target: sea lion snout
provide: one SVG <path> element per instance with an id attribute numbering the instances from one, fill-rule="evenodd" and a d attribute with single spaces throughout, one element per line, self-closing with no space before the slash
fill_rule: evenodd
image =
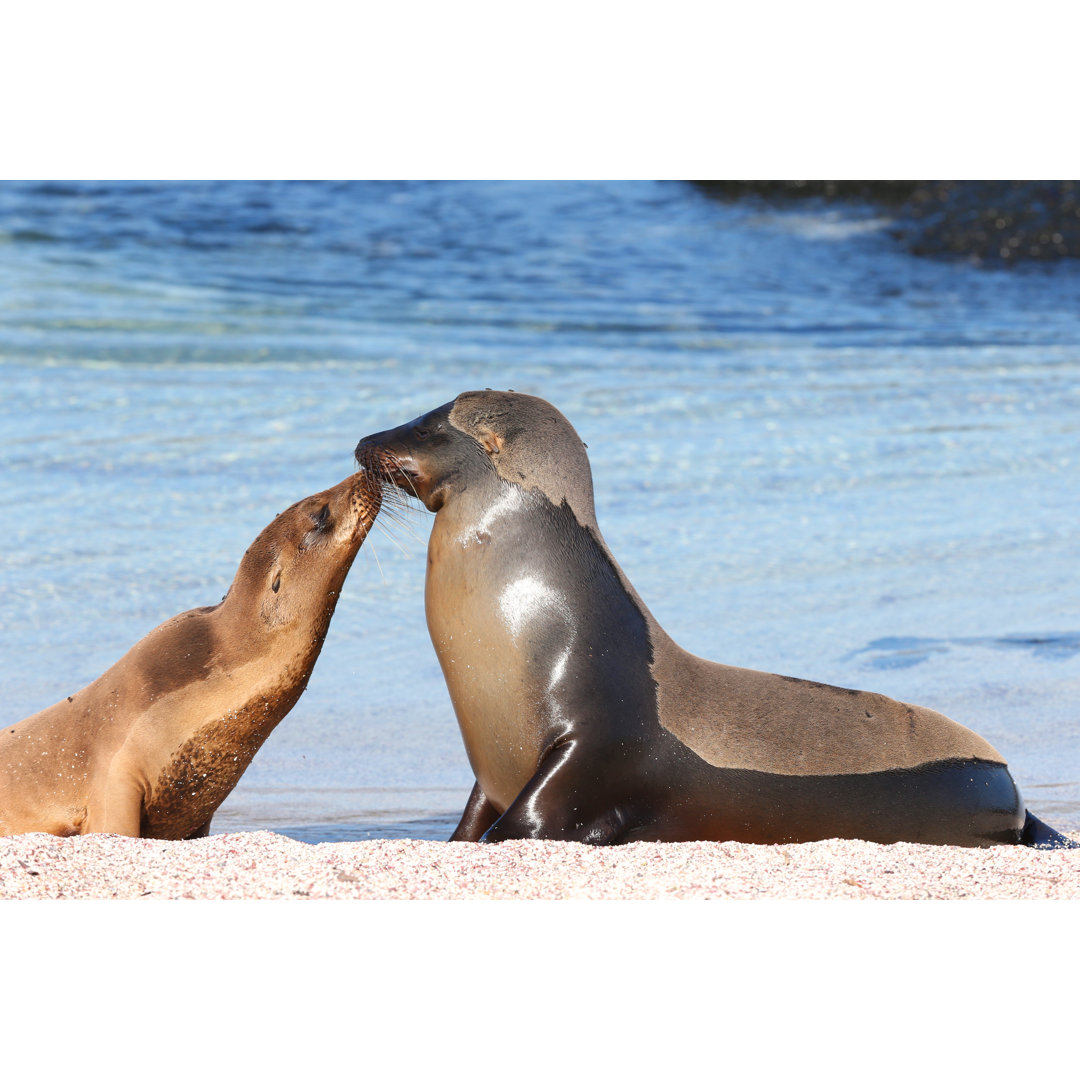
<path id="1" fill-rule="evenodd" d="M 370 476 L 361 470 L 335 487 L 307 498 L 296 504 L 280 518 L 282 538 L 292 529 L 292 536 L 301 551 L 326 543 L 343 544 L 362 543 L 373 525 L 381 506 L 383 488 Z"/>
<path id="2" fill-rule="evenodd" d="M 426 478 L 413 456 L 396 446 L 380 444 L 381 435 L 367 437 L 358 444 L 355 453 L 356 460 L 361 469 L 370 477 L 373 485 L 380 487 L 385 484 L 391 484 L 420 499 Z"/>
<path id="3" fill-rule="evenodd" d="M 355 450 L 355 458 L 359 466 L 379 485 L 390 484 L 417 498 L 431 511 L 436 512 L 444 502 L 441 487 L 452 469 L 446 469 L 446 453 L 451 444 L 462 441 L 463 435 L 448 422 L 449 404 L 398 427 L 370 435 L 360 440 Z"/>
<path id="4" fill-rule="evenodd" d="M 327 518 L 332 528 L 337 521 L 346 526 L 347 532 L 365 538 L 370 530 L 381 507 L 382 497 L 382 487 L 365 471 L 358 471 L 348 483 L 330 491 L 331 497 L 320 511 L 320 518 Z"/>

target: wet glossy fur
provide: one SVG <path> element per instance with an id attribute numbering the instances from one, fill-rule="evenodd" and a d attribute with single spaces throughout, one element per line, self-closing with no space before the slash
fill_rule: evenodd
<path id="1" fill-rule="evenodd" d="M 973 845 L 1030 841 L 1034 833 L 1003 759 L 983 738 L 938 713 L 877 695 L 712 663 L 684 651 L 664 632 L 618 567 L 596 524 L 587 454 L 568 420 L 542 399 L 487 391 L 467 393 L 411 423 L 361 440 L 356 457 L 367 469 L 420 498 L 437 515 L 429 543 L 426 603 L 429 626 L 477 782 L 453 839 L 563 838 L 598 843 L 702 839 L 783 842 L 835 837 Z"/>

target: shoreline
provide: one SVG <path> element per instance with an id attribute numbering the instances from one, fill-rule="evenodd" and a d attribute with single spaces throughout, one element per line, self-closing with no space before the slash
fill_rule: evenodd
<path id="1" fill-rule="evenodd" d="M 512 841 L 494 845 L 399 839 L 307 844 L 273 832 L 218 833 L 192 842 L 151 840 L 100 834 L 62 838 L 40 833 L 0 838 L 0 899 L 454 899 L 775 899 L 1009 899 L 1080 899 L 1080 849 L 1045 851 L 1007 845 L 978 849 L 903 843 L 884 845 L 847 839 L 774 846 L 730 842 L 634 843 L 611 848 L 559 841 Z"/>

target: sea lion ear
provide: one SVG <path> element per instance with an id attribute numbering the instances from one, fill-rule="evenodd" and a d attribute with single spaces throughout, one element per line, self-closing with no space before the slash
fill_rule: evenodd
<path id="1" fill-rule="evenodd" d="M 503 440 L 501 436 L 495 432 L 487 428 L 480 428 L 478 431 L 478 440 L 488 454 L 491 455 L 499 454 L 503 446 Z"/>

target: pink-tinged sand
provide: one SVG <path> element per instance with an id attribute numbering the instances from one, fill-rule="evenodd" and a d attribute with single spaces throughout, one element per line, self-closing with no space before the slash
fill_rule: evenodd
<path id="1" fill-rule="evenodd" d="M 308 845 L 268 831 L 217 835 L 185 843 L 99 835 L 59 838 L 39 833 L 0 839 L 0 899 L 110 898 L 183 899 L 750 899 L 1080 899 L 1080 850 L 1040 851 L 1016 847 L 981 849 L 832 840 L 800 845 L 767 846 L 706 842 L 672 844 L 640 843 L 604 848 L 554 841 L 518 841 L 487 845 L 397 839 Z"/>

